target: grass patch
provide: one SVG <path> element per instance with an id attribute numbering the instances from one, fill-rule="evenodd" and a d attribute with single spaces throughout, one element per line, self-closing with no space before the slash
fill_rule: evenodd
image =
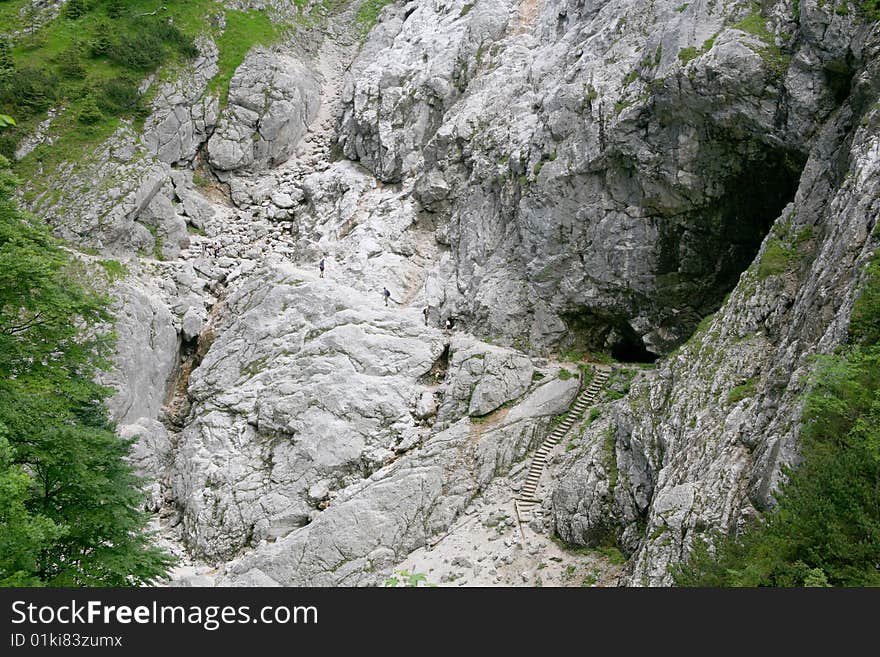
<path id="1" fill-rule="evenodd" d="M 699 56 L 699 52 L 697 48 L 693 46 L 689 46 L 680 50 L 678 54 L 679 60 L 684 64 L 686 64 Z"/>
<path id="2" fill-rule="evenodd" d="M 358 9 L 355 15 L 355 24 L 359 33 L 361 38 L 365 38 L 376 23 L 379 15 L 384 7 L 392 2 L 392 0 L 365 0 Z M 466 14 L 463 7 L 461 16 Z"/>
<path id="3" fill-rule="evenodd" d="M 109 280 L 113 282 L 127 276 L 129 272 L 127 266 L 116 260 L 110 259 L 97 261 L 98 263 L 104 270 Z"/>
<path id="4" fill-rule="evenodd" d="M 785 247 L 779 239 L 774 237 L 768 242 L 763 255 L 758 265 L 757 272 L 757 276 L 759 280 L 764 280 L 771 276 L 778 275 L 786 271 L 795 254 L 789 249 Z"/>
<path id="5" fill-rule="evenodd" d="M 728 405 L 734 404 L 744 399 L 754 396 L 756 385 L 756 381 L 753 379 L 749 379 L 748 381 L 733 388 L 728 394 L 726 400 Z"/>
<path id="6" fill-rule="evenodd" d="M 243 62 L 250 49 L 257 45 L 267 45 L 278 39 L 278 28 L 272 23 L 264 12 L 226 10 L 226 30 L 217 38 L 219 71 L 209 84 L 209 91 L 219 95 L 221 107 L 227 104 L 229 85 L 235 71 Z"/>
<path id="7" fill-rule="evenodd" d="M 575 376 L 571 371 L 566 368 L 561 368 L 558 373 L 558 378 L 563 381 L 573 379 Z"/>
<path id="8" fill-rule="evenodd" d="M 766 18 L 761 15 L 761 6 L 757 3 L 752 3 L 751 13 L 733 26 L 733 28 L 755 36 L 767 45 L 760 47 L 752 47 L 752 50 L 761 56 L 774 72 L 780 75 L 786 70 L 790 61 L 790 55 L 785 54 L 775 43 L 775 38 L 768 26 Z"/>

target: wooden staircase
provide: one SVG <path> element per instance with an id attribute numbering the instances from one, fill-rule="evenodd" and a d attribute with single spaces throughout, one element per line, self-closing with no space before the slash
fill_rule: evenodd
<path id="1" fill-rule="evenodd" d="M 598 395 L 610 376 L 611 370 L 608 366 L 596 366 L 592 381 L 579 395 L 563 417 L 561 422 L 548 434 L 533 456 L 526 479 L 515 501 L 515 507 L 520 522 L 529 521 L 533 507 L 541 502 L 536 496 L 538 483 L 543 473 L 547 458 L 551 450 L 556 446 L 583 415 L 587 408 L 594 404 Z"/>

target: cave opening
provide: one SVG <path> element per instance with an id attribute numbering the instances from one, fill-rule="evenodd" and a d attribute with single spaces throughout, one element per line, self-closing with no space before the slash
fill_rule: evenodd
<path id="1" fill-rule="evenodd" d="M 620 337 L 611 343 L 610 350 L 611 357 L 620 362 L 631 363 L 653 363 L 659 358 L 659 354 L 654 353 L 647 349 L 642 339 L 631 331 L 620 331 Z"/>
<path id="2" fill-rule="evenodd" d="M 746 162 L 739 173 L 727 184 L 727 192 L 719 203 L 720 230 L 716 240 L 693 246 L 713 249 L 717 259 L 715 263 L 708 262 L 707 270 L 715 266 L 715 284 L 707 290 L 706 299 L 709 312 L 717 310 L 726 294 L 732 290 L 741 275 L 753 261 L 773 224 L 788 204 L 794 199 L 806 159 L 803 154 L 779 149 L 768 149 L 760 160 Z M 704 311 L 699 314 L 703 316 L 710 313 Z"/>
<path id="3" fill-rule="evenodd" d="M 745 270 L 752 264 L 772 226 L 795 196 L 806 159 L 800 152 L 751 143 L 740 148 L 750 154 L 730 166 L 731 173 L 724 182 L 724 191 L 714 201 L 685 213 L 660 218 L 659 246 L 654 273 L 655 290 L 634 292 L 616 304 L 603 300 L 603 308 L 578 307 L 561 316 L 569 329 L 561 345 L 566 350 L 606 353 L 619 362 L 652 363 L 687 340 L 704 318 L 718 310 Z M 630 322 L 637 316 L 650 319 L 647 331 L 637 333 Z M 730 152 L 730 145 L 718 151 Z"/>

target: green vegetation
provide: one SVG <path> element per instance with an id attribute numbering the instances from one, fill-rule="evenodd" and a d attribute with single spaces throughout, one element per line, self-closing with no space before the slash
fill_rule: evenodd
<path id="1" fill-rule="evenodd" d="M 797 232 L 793 232 L 790 220 L 777 223 L 772 230 L 761 258 L 756 267 L 757 280 L 762 281 L 772 276 L 784 273 L 799 264 L 808 252 L 809 244 L 813 238 L 813 226 L 805 226 Z"/>
<path id="2" fill-rule="evenodd" d="M 778 238 L 772 237 L 766 247 L 763 255 L 758 264 L 757 271 L 757 276 L 759 280 L 764 280 L 771 276 L 783 273 L 788 269 L 790 263 L 796 255 L 791 249 L 786 248 Z"/>
<path id="3" fill-rule="evenodd" d="M 623 565 L 626 561 L 626 557 L 617 545 L 615 545 L 610 542 L 596 546 L 590 547 L 569 543 L 558 536 L 554 534 L 550 538 L 556 545 L 565 551 L 572 554 L 594 557 L 598 555 L 602 556 L 614 565 Z"/>
<path id="4" fill-rule="evenodd" d="M 217 38 L 219 71 L 209 84 L 209 91 L 219 94 L 221 107 L 226 104 L 230 81 L 236 69 L 240 66 L 249 50 L 256 45 L 266 45 L 278 39 L 278 31 L 265 13 L 226 10 L 226 30 Z"/>
<path id="5" fill-rule="evenodd" d="M 703 43 L 701 48 L 699 50 L 694 46 L 684 48 L 679 52 L 678 56 L 681 62 L 686 65 L 689 62 L 710 51 L 714 45 L 715 41 L 719 33 L 715 33 Z"/>
<path id="6" fill-rule="evenodd" d="M 126 586 L 148 584 L 166 575 L 172 558 L 150 545 L 139 481 L 127 460 L 133 441 L 118 438 L 102 404 L 112 391 L 93 382 L 98 370 L 106 365 L 113 338 L 100 329 L 110 321 L 107 299 L 90 290 L 81 280 L 80 267 L 39 222 L 22 215 L 12 197 L 16 181 L 0 158 L 0 403 L 0 586 Z M 106 271 L 118 271 L 117 265 L 102 264 Z"/>
<path id="7" fill-rule="evenodd" d="M 742 400 L 753 396 L 755 392 L 756 382 L 754 379 L 749 379 L 748 381 L 733 388 L 728 395 L 726 400 L 728 405 L 734 404 Z"/>
<path id="8" fill-rule="evenodd" d="M 22 177 L 31 178 L 41 162 L 49 171 L 62 161 L 78 161 L 126 121 L 139 122 L 147 116 L 150 92 L 141 93 L 143 81 L 152 73 L 161 77 L 198 55 L 194 37 L 210 32 L 217 42 L 219 71 L 208 88 L 225 102 L 232 73 L 253 45 L 270 43 L 280 35 L 263 10 L 241 11 L 226 9 L 211 0 L 191 0 L 169 3 L 158 0 L 90 0 L 68 3 L 60 16 L 38 28 L 17 12 L 28 3 L 18 0 L 0 1 L 0 33 L 26 28 L 14 43 L 0 43 L 0 111 L 14 113 L 21 125 L 0 135 L 0 153 L 10 157 L 17 143 L 43 119 L 51 107 L 58 111 L 51 125 L 53 144 L 40 146 L 16 166 Z M 226 28 L 221 33 L 215 16 L 224 13 Z"/>
<path id="9" fill-rule="evenodd" d="M 676 584 L 690 586 L 880 586 L 880 392 L 880 256 L 875 256 L 869 265 L 853 310 L 848 343 L 835 354 L 818 358 L 805 401 L 804 424 L 800 434 L 802 462 L 796 469 L 784 471 L 787 478 L 776 495 L 777 506 L 740 536 L 713 536 L 714 550 L 710 549 L 707 541 L 697 543 L 688 562 L 678 567 L 674 574 Z"/>
<path id="10" fill-rule="evenodd" d="M 98 261 L 98 263 L 104 270 L 108 278 L 112 282 L 121 279 L 128 275 L 128 267 L 116 260 L 108 259 Z"/>
<path id="11" fill-rule="evenodd" d="M 868 21 L 880 21 L 880 0 L 862 0 L 860 7 L 861 12 L 862 12 Z"/>
<path id="12" fill-rule="evenodd" d="M 761 8 L 759 3 L 753 1 L 750 14 L 738 23 L 734 24 L 733 28 L 755 36 L 767 45 L 760 47 L 751 47 L 754 51 L 762 57 L 776 74 L 781 75 L 787 68 L 790 61 L 790 55 L 784 54 L 775 43 L 774 35 L 768 27 L 767 20 L 761 13 Z"/>
<path id="13" fill-rule="evenodd" d="M 622 99 L 615 104 L 614 109 L 615 114 L 618 115 L 626 108 L 635 104 L 633 100 L 624 100 Z"/>
<path id="14" fill-rule="evenodd" d="M 681 49 L 678 54 L 679 60 L 684 64 L 686 64 L 699 56 L 699 52 L 697 48 L 692 46 Z"/>
<path id="15" fill-rule="evenodd" d="M 864 281 L 853 309 L 849 329 L 850 340 L 855 344 L 872 345 L 880 344 L 880 302 L 880 252 L 876 252 L 868 264 L 865 271 Z"/>
<path id="16" fill-rule="evenodd" d="M 355 23 L 362 37 L 364 39 L 369 32 L 376 23 L 381 10 L 393 0 L 364 0 L 358 9 L 355 15 Z M 463 7 L 461 15 L 467 14 Z"/>
<path id="17" fill-rule="evenodd" d="M 575 376 L 571 371 L 565 368 L 561 368 L 558 373 L 558 378 L 562 380 L 569 380 Z"/>
<path id="18" fill-rule="evenodd" d="M 412 573 L 406 570 L 401 570 L 396 572 L 385 580 L 384 587 L 417 587 L 421 586 L 434 587 L 436 584 L 429 583 L 425 574 L 421 573 Z"/>

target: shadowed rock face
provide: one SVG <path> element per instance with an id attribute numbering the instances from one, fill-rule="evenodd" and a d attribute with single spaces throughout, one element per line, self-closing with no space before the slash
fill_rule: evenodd
<path id="1" fill-rule="evenodd" d="M 560 348 L 606 350 L 622 361 L 658 363 L 635 378 L 624 399 L 609 405 L 555 466 L 538 529 L 587 545 L 617 539 L 632 557 L 626 583 L 661 585 L 698 535 L 736 529 L 771 502 L 781 464 L 796 460 L 801 395 L 813 354 L 832 350 L 843 338 L 861 265 L 874 248 L 880 179 L 878 29 L 812 0 L 765 2 L 760 17 L 751 2 L 456 0 L 388 5 L 362 46 L 351 36 L 355 6 L 342 9 L 322 34 L 251 52 L 232 80 L 227 108 L 206 92 L 218 58 L 213 43 L 200 41 L 201 56 L 179 80 L 163 82 L 142 135 L 125 126 L 95 152 L 95 161 L 53 171 L 57 192 L 31 201 L 70 240 L 130 259 L 133 276 L 118 287 L 120 344 L 112 409 L 125 436 L 142 436 L 135 456 L 139 469 L 160 483 L 150 488 L 150 504 L 172 516 L 191 553 L 225 565 L 219 580 L 227 584 L 375 584 L 386 569 L 448 528 L 489 483 L 521 461 L 575 394 L 576 381 L 556 378 L 558 368 L 536 356 Z M 297 10 L 285 0 L 229 3 L 230 7 L 270 6 L 282 18 Z M 441 332 L 446 317 L 457 317 L 459 333 Z M 318 280 L 315 264 L 326 257 L 327 278 Z M 383 286 L 393 291 L 389 307 L 379 297 Z"/>

